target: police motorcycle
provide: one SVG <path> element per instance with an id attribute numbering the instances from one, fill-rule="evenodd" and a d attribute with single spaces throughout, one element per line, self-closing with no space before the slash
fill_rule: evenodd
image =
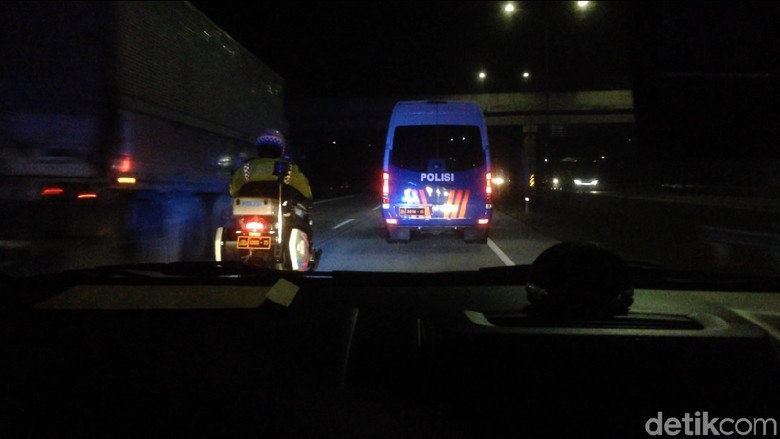
<path id="1" fill-rule="evenodd" d="M 315 269 L 321 252 L 313 247 L 312 232 L 309 203 L 300 196 L 296 196 L 297 192 L 285 183 L 290 171 L 290 163 L 285 161 L 276 161 L 273 174 L 278 177 L 277 181 L 259 181 L 247 182 L 232 201 L 232 221 L 226 226 L 217 228 L 215 239 L 215 261 L 240 261 L 252 266 L 289 271 L 310 271 Z"/>

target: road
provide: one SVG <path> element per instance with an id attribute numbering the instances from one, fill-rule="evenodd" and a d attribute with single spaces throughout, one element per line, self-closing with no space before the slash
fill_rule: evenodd
<path id="1" fill-rule="evenodd" d="M 381 212 L 377 198 L 364 194 L 318 201 L 313 212 L 315 246 L 323 251 L 318 271 L 373 271 L 428 272 L 474 270 L 483 267 L 530 263 L 544 250 L 556 242 L 538 234 L 518 221 L 496 211 L 488 244 L 467 244 L 456 235 L 415 236 L 410 243 L 390 244 L 385 241 L 382 226 Z M 106 234 L 87 237 L 61 235 L 45 238 L 0 240 L 0 270 L 11 275 L 31 275 L 104 265 L 151 262 L 173 262 L 181 259 L 180 246 L 193 238 L 186 226 L 189 222 L 177 211 L 164 215 L 155 226 L 149 224 L 144 233 L 138 233 L 130 237 L 118 233 L 116 209 L 108 207 L 88 211 L 80 221 L 96 230 L 107 229 Z M 129 238 L 135 240 L 135 251 L 130 252 L 125 241 Z M 212 246 L 209 242 L 207 258 L 213 258 Z"/>
<path id="2" fill-rule="evenodd" d="M 594 242 L 618 254 L 624 259 L 678 269 L 708 272 L 728 272 L 771 277 L 780 270 L 780 201 L 771 198 L 682 193 L 671 191 L 652 193 L 611 192 L 569 193 L 557 191 L 537 194 L 531 201 L 531 214 L 524 214 L 516 209 L 513 215 L 538 230 L 562 240 L 581 240 Z"/>
<path id="3" fill-rule="evenodd" d="M 458 236 L 449 234 L 431 235 L 414 235 L 409 243 L 388 243 L 385 239 L 379 202 L 375 197 L 360 195 L 318 203 L 314 212 L 315 245 L 324 251 L 317 271 L 357 270 L 362 271 L 432 272 L 463 270 L 474 270 L 484 267 L 519 264 L 530 264 L 542 251 L 558 242 L 539 234 L 520 222 L 500 212 L 495 212 L 488 244 L 467 244 Z"/>
<path id="4" fill-rule="evenodd" d="M 317 201 L 313 213 L 315 246 L 323 251 L 318 271 L 438 272 L 477 269 L 483 267 L 532 263 L 540 253 L 560 240 L 583 240 L 597 243 L 626 259 L 682 269 L 768 274 L 777 272 L 780 262 L 778 226 L 780 222 L 777 211 L 770 212 L 730 200 L 713 205 L 697 203 L 690 197 L 621 197 L 605 194 L 570 194 L 556 193 L 532 198 L 530 213 L 519 206 L 505 205 L 510 216 L 499 209 L 495 211 L 488 244 L 468 244 L 456 235 L 414 235 L 411 242 L 389 244 L 385 239 L 378 197 L 369 195 L 358 195 Z M 36 236 L 14 236 L 12 232 L 0 239 L 0 272 L 12 275 L 29 275 L 115 264 L 212 259 L 213 241 L 208 242 L 202 212 L 184 207 L 173 209 L 166 203 L 148 203 L 126 211 L 112 205 L 98 205 L 78 212 L 78 228 L 68 233 L 42 233 Z M 194 242 L 194 229 L 204 229 L 200 245 L 202 257 L 183 257 L 183 248 Z M 128 216 L 141 225 L 135 233 L 128 233 L 119 224 Z M 140 211 L 146 215 L 127 214 Z"/>
<path id="5" fill-rule="evenodd" d="M 780 211 L 780 200 L 771 198 L 761 197 L 730 196 L 722 195 L 676 193 L 672 191 L 668 191 L 663 193 L 636 193 L 617 191 L 595 191 L 588 195 L 609 197 L 623 199 L 653 201 L 675 204 L 682 204 L 730 209 L 757 212 L 764 212 L 775 213 Z"/>

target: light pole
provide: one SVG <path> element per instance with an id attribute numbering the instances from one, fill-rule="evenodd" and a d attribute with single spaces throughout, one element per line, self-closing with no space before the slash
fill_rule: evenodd
<path id="1" fill-rule="evenodd" d="M 544 87 L 545 91 L 545 109 L 544 132 L 544 154 L 545 156 L 549 154 L 549 138 L 551 129 L 550 124 L 550 79 L 549 56 L 549 20 L 545 20 L 544 29 L 544 43 L 545 65 L 545 83 Z"/>
<path id="2" fill-rule="evenodd" d="M 543 80 L 544 96 L 544 115 L 541 132 L 544 140 L 538 145 L 542 153 L 540 156 L 544 157 L 548 156 L 550 152 L 551 122 L 551 96 L 550 73 L 550 22 L 553 17 L 553 11 L 550 10 L 550 4 L 540 5 L 540 17 L 543 22 L 544 67 L 544 76 Z M 503 6 L 504 15 L 511 18 L 519 9 L 514 2 L 508 2 Z M 593 2 L 585 1 L 576 1 L 576 9 L 582 13 L 586 13 L 592 6 Z M 529 173 L 534 173 L 536 170 L 536 163 L 531 163 Z M 524 71 L 522 80 L 527 81 L 531 75 Z"/>
<path id="3" fill-rule="evenodd" d="M 547 5 L 543 5 L 543 11 L 542 18 L 544 29 L 543 33 L 544 55 L 544 75 L 543 79 L 544 99 L 544 116 L 542 124 L 542 131 L 532 128 L 528 131 L 533 138 L 530 144 L 526 145 L 529 150 L 526 158 L 531 160 L 526 171 L 529 175 L 527 177 L 534 174 L 536 170 L 535 156 L 537 156 L 535 150 L 540 131 L 545 141 L 538 146 L 545 152 L 549 147 L 550 119 L 550 67 L 549 28 L 549 20 L 550 14 L 547 10 Z M 506 2 L 503 7 L 503 14 L 507 17 L 512 17 L 518 10 L 514 2 Z M 522 74 L 522 79 L 524 82 L 530 80 L 530 73 L 525 70 Z M 529 177 L 526 182 L 529 186 L 531 185 Z"/>

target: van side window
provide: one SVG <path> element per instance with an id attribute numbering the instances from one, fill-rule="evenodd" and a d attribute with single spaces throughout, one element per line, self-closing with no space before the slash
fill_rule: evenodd
<path id="1" fill-rule="evenodd" d="M 393 166 L 407 170 L 423 172 L 428 171 L 429 160 L 442 160 L 448 172 L 463 171 L 485 165 L 485 153 L 483 149 L 479 126 L 450 125 L 423 125 L 421 126 L 399 126 L 395 128 L 390 162 Z"/>

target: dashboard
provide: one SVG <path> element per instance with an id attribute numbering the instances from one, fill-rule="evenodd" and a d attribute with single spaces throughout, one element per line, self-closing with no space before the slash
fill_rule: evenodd
<path id="1" fill-rule="evenodd" d="M 108 434 L 134 437 L 151 434 L 298 437 L 556 437 L 590 433 L 646 438 L 649 430 L 669 420 L 713 418 L 776 420 L 780 415 L 780 296 L 770 292 L 756 292 L 636 289 L 629 313 L 606 318 L 560 319 L 535 316 L 523 285 L 507 277 L 497 283 L 456 274 L 333 274 L 281 276 L 270 281 L 205 281 L 191 278 L 121 279 L 68 283 L 33 302 L 4 307 L 0 338 L 2 346 L 3 428 L 11 436 L 39 437 Z M 27 295 L 39 285 L 13 284 Z"/>

